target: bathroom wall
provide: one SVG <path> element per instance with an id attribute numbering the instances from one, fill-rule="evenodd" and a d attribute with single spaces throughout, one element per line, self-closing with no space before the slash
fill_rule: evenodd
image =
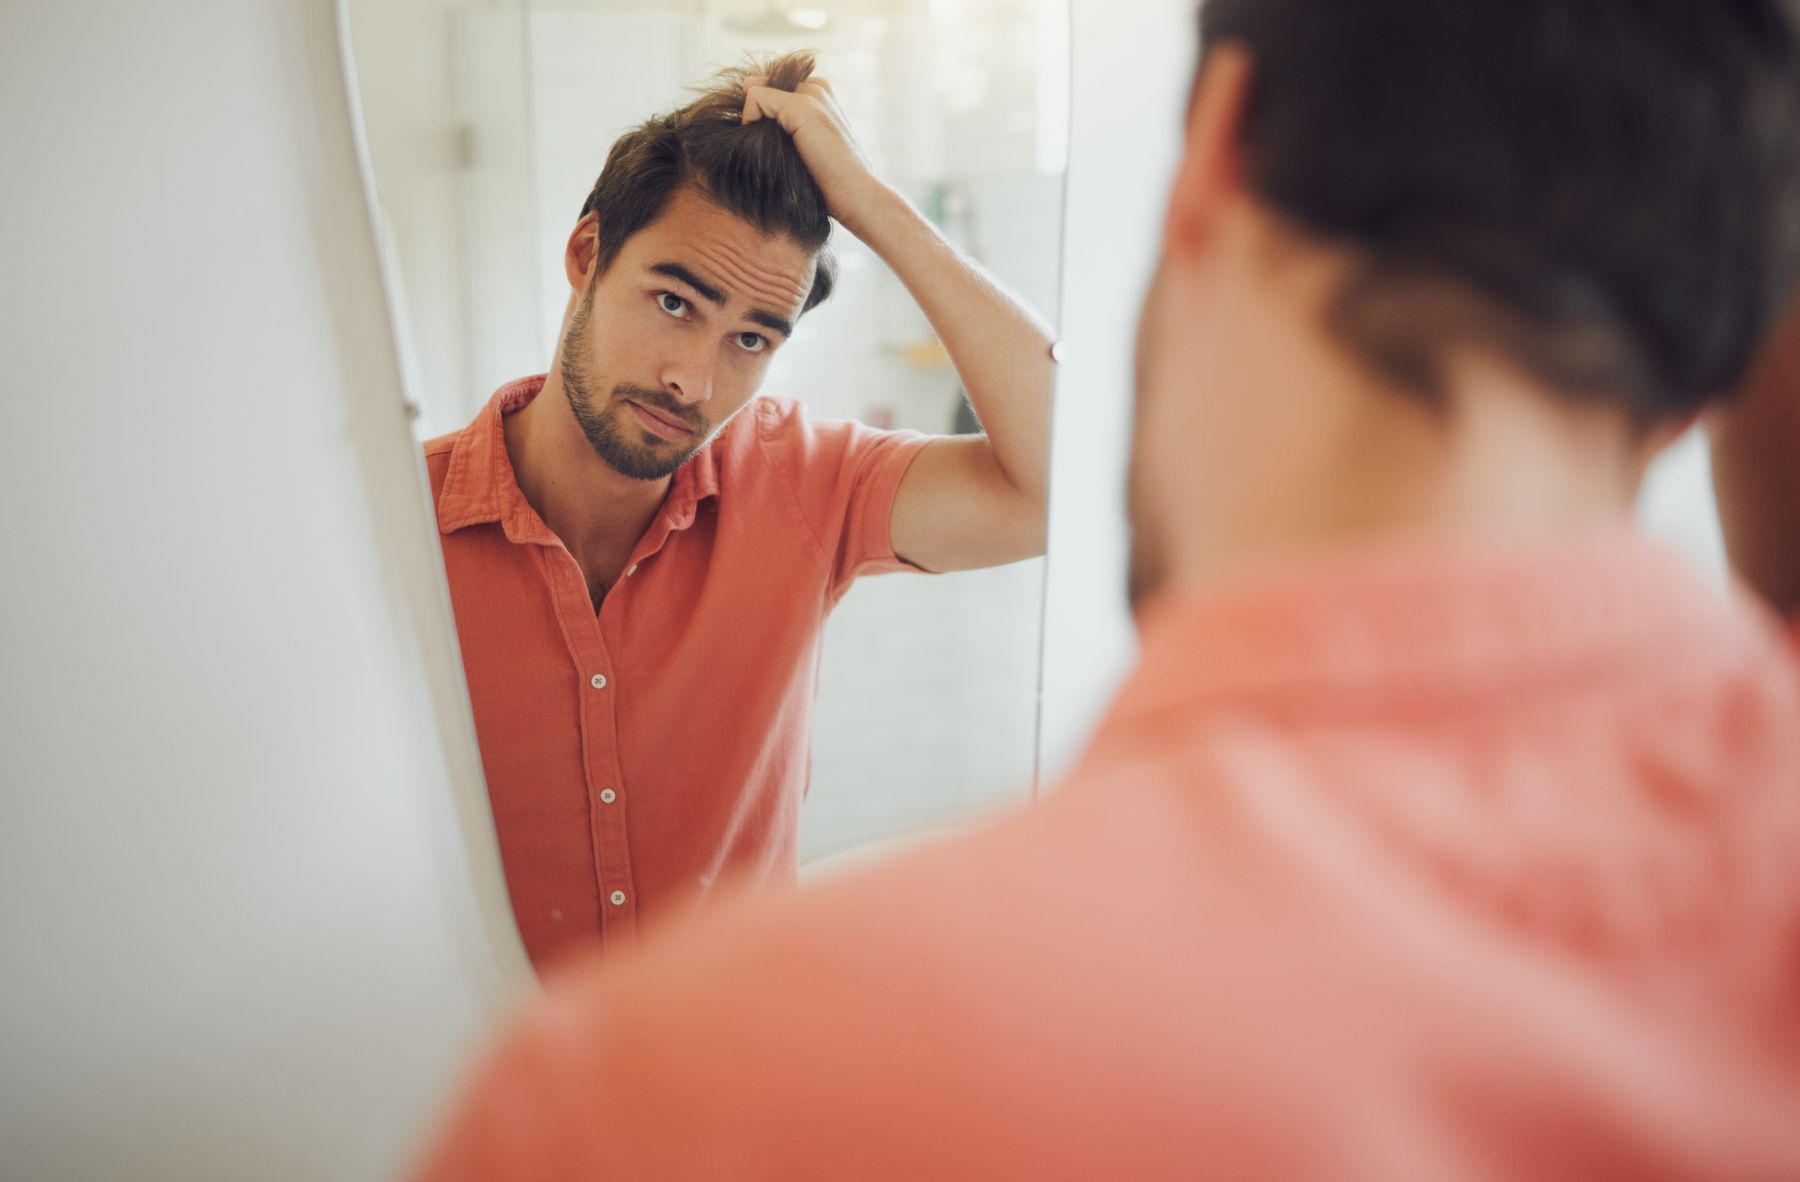
<path id="1" fill-rule="evenodd" d="M 8 161 L 0 242 L 6 430 L 0 433 L 0 655 L 0 1175 L 10 1179 L 371 1179 L 391 1177 L 452 1082 L 454 1068 L 525 977 L 505 905 L 416 470 L 340 66 L 335 11 L 323 0 L 81 4 L 13 0 L 0 9 L 0 157 Z"/>
<path id="2" fill-rule="evenodd" d="M 1136 653 L 1125 598 L 1125 474 L 1132 396 L 1132 352 L 1139 301 L 1156 259 L 1167 185 L 1176 162 L 1193 53 L 1192 0 L 1077 0 L 1073 5 L 1072 112 L 1062 274 L 1062 330 L 1065 358 L 1060 366 L 1053 437 L 1040 752 L 1046 783 L 1080 752 Z"/>

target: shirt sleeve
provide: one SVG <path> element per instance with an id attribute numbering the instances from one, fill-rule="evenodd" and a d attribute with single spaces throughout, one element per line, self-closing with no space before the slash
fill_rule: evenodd
<path id="1" fill-rule="evenodd" d="M 831 599 L 836 600 L 858 576 L 919 569 L 904 562 L 893 551 L 890 528 L 896 495 L 908 467 L 932 437 L 911 430 L 880 430 L 855 421 L 827 420 L 810 423 L 798 402 L 774 402 L 765 420 L 765 441 L 793 491 L 801 519 L 831 565 Z"/>

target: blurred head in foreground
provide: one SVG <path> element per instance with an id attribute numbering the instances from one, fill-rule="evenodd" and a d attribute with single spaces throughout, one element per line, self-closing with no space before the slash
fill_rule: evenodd
<path id="1" fill-rule="evenodd" d="M 1628 507 L 1648 457 L 1740 378 L 1800 270 L 1800 49 L 1787 0 L 1465 0 L 1375 0 L 1347 5 L 1305 0 L 1209 0 L 1200 16 L 1203 56 L 1188 111 L 1185 154 L 1168 207 L 1163 256 L 1142 316 L 1133 479 L 1133 597 L 1254 557 L 1379 531 L 1499 531 L 1561 525 Z"/>

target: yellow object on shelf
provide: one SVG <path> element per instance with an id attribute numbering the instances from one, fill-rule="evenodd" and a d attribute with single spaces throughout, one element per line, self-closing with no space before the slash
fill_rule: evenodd
<path id="1" fill-rule="evenodd" d="M 950 356 L 941 342 L 934 337 L 904 347 L 903 354 L 908 365 L 919 369 L 942 369 L 950 366 Z"/>

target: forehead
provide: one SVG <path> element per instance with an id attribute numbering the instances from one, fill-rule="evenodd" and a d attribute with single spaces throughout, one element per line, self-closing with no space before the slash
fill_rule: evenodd
<path id="1" fill-rule="evenodd" d="M 629 239 L 621 250 L 620 261 L 637 270 L 671 261 L 683 265 L 727 296 L 727 306 L 746 305 L 789 316 L 799 313 L 811 288 L 815 267 L 815 256 L 784 235 L 766 235 L 758 228 L 686 186 L 673 195 L 660 216 Z"/>

